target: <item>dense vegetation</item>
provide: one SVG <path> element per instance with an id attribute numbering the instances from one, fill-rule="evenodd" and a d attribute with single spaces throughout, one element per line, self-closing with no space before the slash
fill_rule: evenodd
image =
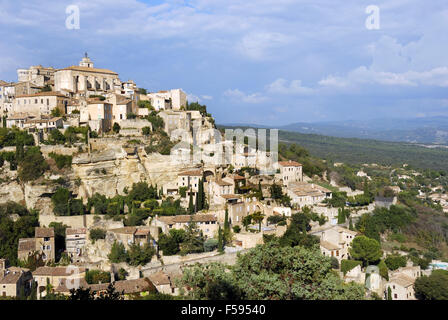
<path id="1" fill-rule="evenodd" d="M 23 206 L 13 202 L 9 202 L 4 204 L 0 204 L 0 257 L 8 259 L 11 265 L 18 265 L 17 255 L 18 241 L 21 238 L 27 238 L 34 237 L 34 228 L 38 226 L 38 212 L 33 210 L 29 211 Z M 19 218 L 15 221 L 13 220 L 11 215 L 18 215 Z"/>
<path id="2" fill-rule="evenodd" d="M 279 247 L 277 242 L 270 242 L 264 245 L 259 245 L 243 255 L 238 256 L 236 264 L 231 267 L 224 264 L 215 262 L 199 265 L 189 266 L 184 269 L 183 275 L 179 283 L 182 287 L 187 286 L 192 289 L 184 294 L 190 299 L 211 300 L 237 300 L 241 299 L 258 300 L 356 300 L 364 299 L 364 287 L 354 283 L 344 284 L 338 275 L 332 271 L 331 258 L 322 256 L 317 248 L 309 249 L 301 247 Z"/>

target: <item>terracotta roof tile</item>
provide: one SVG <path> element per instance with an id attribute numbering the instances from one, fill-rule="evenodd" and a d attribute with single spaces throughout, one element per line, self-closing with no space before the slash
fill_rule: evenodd
<path id="1" fill-rule="evenodd" d="M 54 237 L 54 228 L 48 228 L 36 227 L 35 230 L 35 238 L 52 237 Z"/>

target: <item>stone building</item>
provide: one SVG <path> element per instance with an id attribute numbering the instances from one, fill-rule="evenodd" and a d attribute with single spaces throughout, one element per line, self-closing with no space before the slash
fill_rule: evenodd
<path id="1" fill-rule="evenodd" d="M 389 280 L 386 286 L 384 294 L 387 299 L 388 289 L 389 287 L 391 290 L 391 296 L 392 300 L 416 300 L 414 286 L 415 281 L 418 277 L 422 276 L 422 272 L 419 266 L 408 266 L 406 267 L 401 267 L 396 270 L 389 272 Z"/>
<path id="2" fill-rule="evenodd" d="M 179 173 L 178 176 L 177 183 L 177 187 L 179 188 L 184 187 L 182 188 L 187 188 L 187 195 L 188 197 L 190 193 L 192 193 L 193 199 L 198 191 L 199 185 L 199 180 L 202 178 L 203 174 L 202 170 L 198 169 L 199 170 L 191 170 Z"/>
<path id="3" fill-rule="evenodd" d="M 30 293 L 32 276 L 28 269 L 15 267 L 9 267 L 7 259 L 0 259 L 0 297 L 17 297 L 21 295 L 27 295 Z"/>
<path id="4" fill-rule="evenodd" d="M 168 91 L 160 91 L 155 93 L 151 93 L 147 94 L 147 96 L 151 102 L 151 104 L 157 111 L 162 110 L 166 110 L 170 109 L 175 110 L 180 110 L 186 107 L 187 98 L 186 93 L 179 89 L 172 89 Z"/>
<path id="5" fill-rule="evenodd" d="M 291 161 L 279 161 L 278 163 L 278 167 L 280 171 L 280 173 L 279 174 L 282 180 L 283 184 L 287 186 L 288 185 L 292 182 L 299 182 L 303 181 L 302 165 L 300 163 L 293 161 L 289 160 Z"/>
<path id="6" fill-rule="evenodd" d="M 151 228 L 150 227 L 142 226 L 140 227 L 129 226 L 108 230 L 107 233 L 108 237 L 113 241 L 117 241 L 125 246 L 125 248 L 129 248 L 133 244 L 137 244 L 141 246 L 147 244 L 151 244 Z M 152 229 L 152 233 L 154 234 L 154 238 L 157 238 L 156 231 L 155 229 Z"/>
<path id="7" fill-rule="evenodd" d="M 103 94 L 107 92 L 114 92 L 117 84 L 121 86 L 121 83 L 118 77 L 118 74 L 108 69 L 104 69 L 94 68 L 94 64 L 86 54 L 86 55 L 79 64 L 79 66 L 72 66 L 62 69 L 57 70 L 54 75 L 55 89 L 57 91 L 66 91 L 75 94 L 79 94 L 85 97 L 87 97 L 93 94 Z"/>
<path id="8" fill-rule="evenodd" d="M 332 191 L 313 183 L 311 184 L 304 182 L 292 182 L 288 184 L 287 194 L 291 199 L 291 203 L 301 208 L 305 206 L 312 206 L 321 202 L 328 198 L 332 198 Z"/>
<path id="9" fill-rule="evenodd" d="M 156 227 L 160 227 L 163 233 L 168 233 L 170 229 L 185 229 L 191 221 L 195 222 L 197 226 L 202 232 L 204 236 L 208 238 L 212 238 L 216 236 L 219 226 L 216 215 L 206 214 L 197 214 L 195 215 L 188 215 L 166 216 L 157 216 L 151 220 L 151 225 Z"/>
<path id="10" fill-rule="evenodd" d="M 57 109 L 63 114 L 67 114 L 67 107 L 69 102 L 69 98 L 60 92 L 42 92 L 38 93 L 21 95 L 16 95 L 13 103 L 12 110 L 13 113 L 25 113 L 36 116 L 43 115 L 49 115 L 53 109 Z"/>
<path id="11" fill-rule="evenodd" d="M 322 232 L 320 238 L 320 248 L 323 255 L 337 258 L 339 262 L 344 259 L 348 259 L 350 255 L 349 254 L 349 250 L 351 243 L 356 236 L 357 232 L 338 226 L 334 226 Z"/>
<path id="12" fill-rule="evenodd" d="M 86 243 L 87 239 L 87 228 L 66 228 L 66 249 L 67 253 L 73 262 L 79 262 L 83 254 L 84 247 Z"/>
<path id="13" fill-rule="evenodd" d="M 112 128 L 112 104 L 107 102 L 96 99 L 88 99 L 86 108 L 81 109 L 80 116 L 80 124 L 88 124 L 92 130 L 101 133 L 110 131 Z"/>
<path id="14" fill-rule="evenodd" d="M 23 260 L 27 259 L 29 255 L 33 254 L 35 251 L 41 255 L 43 261 L 55 261 L 55 237 L 53 228 L 47 228 L 35 227 L 35 238 L 25 238 L 19 239 L 18 248 L 18 259 Z"/>
<path id="15" fill-rule="evenodd" d="M 55 69 L 51 67 L 46 68 L 41 65 L 36 66 L 32 66 L 27 69 L 17 69 L 18 82 L 30 82 L 38 86 L 44 87 L 46 85 L 54 84 L 54 79 Z"/>
<path id="16" fill-rule="evenodd" d="M 32 274 L 34 280 L 37 284 L 37 291 L 38 297 L 42 297 L 46 295 L 46 290 L 47 284 L 50 284 L 53 288 L 57 288 L 61 286 L 68 288 L 78 288 L 80 284 L 85 277 L 86 269 L 81 267 L 74 266 L 60 267 L 51 267 L 45 266 L 37 268 Z"/>

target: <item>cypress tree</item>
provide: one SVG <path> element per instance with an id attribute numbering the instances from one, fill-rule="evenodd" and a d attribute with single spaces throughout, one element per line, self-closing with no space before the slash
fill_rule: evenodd
<path id="1" fill-rule="evenodd" d="M 189 201 L 189 205 L 188 210 L 189 214 L 193 214 L 194 213 L 193 198 L 192 192 L 190 188 Z"/>
<path id="2" fill-rule="evenodd" d="M 350 230 L 354 231 L 353 222 L 352 224 L 352 220 L 350 217 L 349 222 L 349 230 Z"/>
<path id="3" fill-rule="evenodd" d="M 24 157 L 24 147 L 23 143 L 19 142 L 16 145 L 16 158 L 17 162 L 20 162 Z"/>
<path id="4" fill-rule="evenodd" d="M 225 211 L 225 215 L 224 226 L 223 238 L 224 242 L 227 240 L 230 235 L 230 228 L 228 216 L 228 210 L 226 207 Z"/>
<path id="5" fill-rule="evenodd" d="M 261 182 L 260 180 L 258 184 L 258 188 L 260 196 L 260 198 L 258 199 L 262 200 L 264 199 L 262 189 Z"/>
<path id="6" fill-rule="evenodd" d="M 221 227 L 219 224 L 218 235 L 218 250 L 219 252 L 223 252 L 224 250 L 223 236 Z"/>
<path id="7" fill-rule="evenodd" d="M 199 181 L 197 203 L 197 210 L 200 211 L 203 209 L 204 209 L 204 188 L 203 181 L 201 178 Z"/>
<path id="8" fill-rule="evenodd" d="M 392 291 L 390 287 L 388 287 L 387 296 L 387 300 L 392 300 Z"/>

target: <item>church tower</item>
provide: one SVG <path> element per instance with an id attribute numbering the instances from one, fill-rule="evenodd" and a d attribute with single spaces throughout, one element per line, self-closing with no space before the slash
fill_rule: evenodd
<path id="1" fill-rule="evenodd" d="M 89 57 L 88 56 L 87 52 L 86 51 L 85 56 L 79 64 L 79 66 L 84 67 L 93 68 L 93 63 Z"/>

